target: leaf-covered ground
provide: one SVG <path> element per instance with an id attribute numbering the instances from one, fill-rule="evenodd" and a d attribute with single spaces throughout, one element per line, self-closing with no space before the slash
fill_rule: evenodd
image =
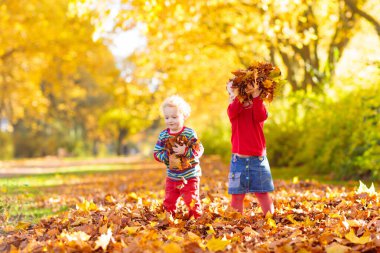
<path id="1" fill-rule="evenodd" d="M 69 210 L 59 215 L 44 219 L 36 224 L 21 222 L 14 224 L 7 222 L 9 218 L 6 213 L 0 214 L 0 252 L 136 252 L 301 252 L 380 252 L 380 231 L 379 196 L 373 189 L 369 189 L 363 185 L 355 189 L 325 185 L 314 182 L 300 181 L 288 182 L 275 180 L 276 191 L 272 194 L 275 201 L 276 213 L 273 217 L 264 217 L 253 195 L 247 195 L 244 215 L 234 212 L 229 206 L 230 196 L 227 195 L 227 166 L 209 158 L 203 161 L 203 175 L 201 179 L 201 197 L 205 214 L 198 220 L 186 219 L 186 209 L 180 200 L 178 215 L 174 218 L 168 217 L 162 209 L 165 169 L 157 169 L 111 172 L 104 174 L 83 175 L 82 177 L 66 178 L 64 185 L 44 189 L 44 195 L 36 200 L 41 207 L 54 207 L 58 209 L 64 205 L 70 206 Z"/>

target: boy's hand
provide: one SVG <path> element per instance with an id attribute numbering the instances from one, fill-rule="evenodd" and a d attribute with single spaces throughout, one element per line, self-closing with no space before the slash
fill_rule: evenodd
<path id="1" fill-rule="evenodd" d="M 174 147 L 173 145 L 173 150 L 176 155 L 182 155 L 184 154 L 186 149 L 186 145 L 180 145 L 177 143 L 176 142 Z"/>
<path id="2" fill-rule="evenodd" d="M 252 85 L 248 84 L 245 90 L 246 93 L 252 95 L 253 99 L 254 98 L 259 97 L 262 91 L 259 87 L 258 85 Z"/>

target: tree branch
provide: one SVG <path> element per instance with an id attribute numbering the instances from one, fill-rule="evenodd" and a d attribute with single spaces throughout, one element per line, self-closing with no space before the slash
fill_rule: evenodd
<path id="1" fill-rule="evenodd" d="M 353 15 L 350 16 L 346 15 L 346 10 L 343 5 L 341 10 L 340 8 L 339 14 L 340 14 L 338 23 L 335 30 L 333 37 L 329 46 L 328 55 L 328 65 L 325 71 L 328 76 L 333 76 L 335 72 L 335 65 L 339 60 L 341 56 L 344 49 L 350 40 L 352 36 L 351 30 L 352 30 L 355 24 L 355 16 Z"/>
<path id="2" fill-rule="evenodd" d="M 380 35 L 380 24 L 377 20 L 367 13 L 360 9 L 358 7 L 352 0 L 344 0 L 344 1 L 349 8 L 356 14 L 357 14 L 365 19 L 374 26 L 378 35 L 379 37 Z"/>
<path id="3" fill-rule="evenodd" d="M 8 51 L 1 55 L 0 54 L 0 59 L 3 60 L 4 60 L 9 57 L 15 52 L 18 50 L 16 48 L 12 48 L 14 49 L 8 50 Z"/>

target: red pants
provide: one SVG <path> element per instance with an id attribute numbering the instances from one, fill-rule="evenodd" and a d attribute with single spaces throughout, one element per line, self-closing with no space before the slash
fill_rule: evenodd
<path id="1" fill-rule="evenodd" d="M 192 178 L 187 180 L 187 184 L 183 181 L 175 181 L 171 179 L 167 178 L 166 180 L 165 193 L 164 206 L 165 210 L 173 214 L 175 213 L 176 209 L 176 202 L 181 195 L 186 205 L 189 209 L 189 219 L 192 215 L 196 218 L 200 217 L 202 213 L 201 205 L 199 197 L 199 184 L 200 180 L 198 176 L 197 178 Z"/>

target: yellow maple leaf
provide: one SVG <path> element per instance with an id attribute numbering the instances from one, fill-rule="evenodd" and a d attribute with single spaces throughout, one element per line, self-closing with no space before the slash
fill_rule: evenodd
<path id="1" fill-rule="evenodd" d="M 297 225 L 299 222 L 294 219 L 294 215 L 289 214 L 289 216 L 288 214 L 286 218 L 294 224 Z"/>
<path id="2" fill-rule="evenodd" d="M 71 233 L 66 233 L 64 230 L 59 237 L 66 239 L 68 241 L 82 241 L 84 242 L 89 240 L 91 236 L 82 231 L 78 231 Z"/>
<path id="3" fill-rule="evenodd" d="M 364 233 L 365 234 L 361 237 L 360 238 L 356 236 L 355 231 L 352 229 L 350 229 L 350 232 L 345 235 L 345 238 L 349 240 L 351 242 L 357 244 L 365 244 L 371 241 L 371 239 L 370 235 L 368 231 Z"/>
<path id="4" fill-rule="evenodd" d="M 368 193 L 370 195 L 377 195 L 377 193 L 374 187 L 374 184 L 372 183 L 370 188 L 367 187 L 364 183 L 359 180 L 359 187 L 356 191 L 356 194 L 364 193 Z"/>
<path id="5" fill-rule="evenodd" d="M 31 224 L 32 223 L 27 222 L 19 221 L 17 225 L 16 224 L 16 229 L 23 230 L 27 229 Z"/>
<path id="6" fill-rule="evenodd" d="M 137 194 L 135 192 L 131 192 L 133 193 L 128 194 L 128 198 L 129 197 L 133 199 L 137 200 L 138 198 Z"/>
<path id="7" fill-rule="evenodd" d="M 211 235 L 216 233 L 212 225 L 211 224 L 207 224 L 205 225 L 209 227 L 209 230 L 207 230 L 207 234 Z"/>
<path id="8" fill-rule="evenodd" d="M 202 203 L 207 205 L 211 203 L 211 201 L 209 197 L 204 198 L 202 199 Z"/>
<path id="9" fill-rule="evenodd" d="M 141 227 L 137 226 L 133 226 L 131 227 L 125 227 L 123 230 L 125 231 L 130 235 L 136 234 L 138 229 Z"/>
<path id="10" fill-rule="evenodd" d="M 171 242 L 173 243 L 169 243 L 162 246 L 162 250 L 163 249 L 165 253 L 182 253 L 182 250 L 179 244 Z"/>
<path id="11" fill-rule="evenodd" d="M 102 251 L 106 251 L 107 248 L 112 238 L 113 241 L 112 232 L 110 228 L 109 228 L 107 232 L 107 234 L 101 234 L 101 236 L 97 239 L 95 243 L 96 243 L 94 250 L 95 250 L 101 247 L 104 250 Z"/>
<path id="12" fill-rule="evenodd" d="M 305 222 L 304 222 L 306 226 L 314 226 L 315 225 L 315 221 L 311 221 L 309 217 L 310 216 L 307 216 Z"/>
<path id="13" fill-rule="evenodd" d="M 207 248 L 212 251 L 221 251 L 225 250 L 226 246 L 230 244 L 230 240 L 226 240 L 212 237 L 213 238 L 209 240 L 206 245 Z"/>
<path id="14" fill-rule="evenodd" d="M 350 251 L 350 248 L 335 242 L 330 245 L 326 246 L 325 251 L 326 249 L 326 253 L 345 253 Z"/>
<path id="15" fill-rule="evenodd" d="M 277 226 L 275 220 L 271 219 L 273 218 L 268 218 L 267 221 L 266 221 L 269 226 L 273 228 L 277 228 Z"/>
<path id="16" fill-rule="evenodd" d="M 98 210 L 98 207 L 93 202 L 93 201 L 90 202 L 86 200 L 85 200 L 81 203 L 76 204 L 76 208 L 77 210 L 86 211 L 94 211 Z"/>

